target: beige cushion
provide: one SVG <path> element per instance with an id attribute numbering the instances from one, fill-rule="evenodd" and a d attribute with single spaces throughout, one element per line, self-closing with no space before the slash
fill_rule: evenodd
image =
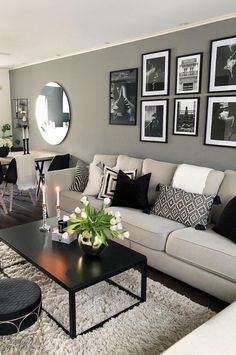
<path id="1" fill-rule="evenodd" d="M 109 155 L 97 154 L 94 156 L 93 163 L 95 164 L 102 163 L 110 167 L 114 167 L 116 165 L 117 159 L 117 155 Z"/>
<path id="2" fill-rule="evenodd" d="M 115 168 L 123 170 L 137 170 L 137 177 L 141 176 L 142 170 L 143 160 L 141 159 L 131 157 L 124 155 L 119 155 L 117 159 L 117 162 Z"/>
<path id="3" fill-rule="evenodd" d="M 236 315 L 236 301 L 205 323 L 183 338 L 163 353 L 163 355 L 231 355 L 235 355 L 236 351 L 235 323 Z"/>
<path id="4" fill-rule="evenodd" d="M 221 201 L 221 205 L 214 206 L 212 213 L 212 221 L 216 223 L 217 222 L 227 203 L 235 196 L 236 196 L 236 172 L 231 170 L 226 170 L 225 173 L 223 181 L 218 192 L 219 197 L 220 195 Z"/>
<path id="5" fill-rule="evenodd" d="M 211 170 L 207 178 L 205 187 L 203 191 L 203 194 L 207 195 L 218 194 L 219 188 L 224 178 L 224 172 L 215 170 Z"/>
<path id="6" fill-rule="evenodd" d="M 186 228 L 184 229 L 175 231 L 169 235 L 166 247 L 167 254 L 206 270 L 235 282 L 236 280 L 236 244 L 230 240 L 216 233 L 210 228 L 205 231 L 200 231 L 193 228 Z"/>
<path id="7" fill-rule="evenodd" d="M 163 184 L 170 185 L 175 171 L 177 166 L 177 164 L 175 164 L 164 162 L 154 160 L 150 159 L 145 159 L 143 162 L 142 176 L 143 175 L 148 173 L 152 173 L 149 187 L 149 191 L 148 195 L 150 203 L 154 203 L 156 199 L 157 195 L 156 188 L 157 184 L 161 183 Z"/>
<path id="8" fill-rule="evenodd" d="M 98 166 L 92 163 L 91 162 L 89 169 L 89 176 L 87 185 L 84 191 L 83 192 L 84 195 L 92 196 L 96 196 L 97 197 L 100 191 L 104 174 L 103 170 Z"/>
<path id="9" fill-rule="evenodd" d="M 177 222 L 161 217 L 153 215 L 149 215 L 142 213 L 142 211 L 130 208 L 118 207 L 111 207 L 108 209 L 115 211 L 120 211 L 122 216 L 122 223 L 125 229 L 130 232 L 130 240 L 155 250 L 164 251 L 167 238 L 169 234 L 173 231 L 178 229 L 182 229 L 184 226 Z"/>
<path id="10" fill-rule="evenodd" d="M 60 206 L 63 211 L 67 211 L 69 214 L 72 213 L 77 206 L 81 207 L 82 206 L 82 202 L 81 204 L 80 199 L 84 196 L 83 193 L 72 191 L 67 190 L 65 191 L 61 191 L 60 196 Z M 89 200 L 94 207 L 99 207 L 102 205 L 103 201 L 96 198 L 92 196 L 88 196 Z"/>

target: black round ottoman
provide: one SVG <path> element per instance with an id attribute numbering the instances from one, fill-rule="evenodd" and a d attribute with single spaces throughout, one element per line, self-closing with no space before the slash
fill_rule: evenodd
<path id="1" fill-rule="evenodd" d="M 17 333 L 31 326 L 37 321 L 40 314 L 42 305 L 41 298 L 41 292 L 40 287 L 36 283 L 20 278 L 15 278 L 11 279 L 4 279 L 0 280 L 0 335 L 8 335 L 12 334 Z"/>

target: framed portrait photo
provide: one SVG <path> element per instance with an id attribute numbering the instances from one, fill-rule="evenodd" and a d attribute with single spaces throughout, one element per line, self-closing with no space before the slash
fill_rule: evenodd
<path id="1" fill-rule="evenodd" d="M 213 96 L 208 98 L 207 113 L 206 127 L 205 134 L 205 144 L 210 145 L 228 147 L 236 147 L 236 96 Z"/>
<path id="2" fill-rule="evenodd" d="M 209 92 L 213 92 L 236 91 L 236 36 L 233 37 L 216 40 L 211 41 L 211 50 L 209 78 Z"/>
<path id="3" fill-rule="evenodd" d="M 189 55 L 182 56 L 176 57 L 176 94 L 187 94 L 200 93 L 201 87 L 201 79 L 202 59 L 203 53 L 198 53 Z"/>
<path id="4" fill-rule="evenodd" d="M 138 68 L 129 69 L 121 70 L 110 72 L 110 91 L 109 114 L 109 123 L 115 125 L 136 125 L 137 101 L 137 88 Z"/>
<path id="5" fill-rule="evenodd" d="M 170 49 L 162 51 L 144 54 L 142 56 L 142 96 L 155 96 L 162 95 L 160 96 L 168 95 L 169 91 L 169 82 L 170 60 Z"/>
<path id="6" fill-rule="evenodd" d="M 141 141 L 167 143 L 167 130 L 168 104 L 168 100 L 166 99 L 164 100 L 157 100 L 141 101 L 141 112 L 140 139 Z"/>
<path id="7" fill-rule="evenodd" d="M 198 127 L 199 105 L 199 98 L 181 98 L 179 99 L 175 99 L 174 121 L 173 128 L 173 133 L 174 135 L 197 136 L 198 132 Z"/>

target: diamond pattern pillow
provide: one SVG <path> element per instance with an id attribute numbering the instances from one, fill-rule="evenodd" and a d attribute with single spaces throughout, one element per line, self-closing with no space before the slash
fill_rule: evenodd
<path id="1" fill-rule="evenodd" d="M 205 228 L 207 226 L 209 214 L 212 207 L 214 201 L 215 195 L 202 195 L 194 193 L 190 193 L 185 191 L 181 189 L 174 188 L 160 183 L 160 193 L 151 211 L 151 213 L 176 221 L 190 227 L 195 227 L 199 224 Z"/>
<path id="2" fill-rule="evenodd" d="M 101 189 L 98 196 L 99 199 L 103 199 L 108 197 L 112 199 L 116 188 L 117 180 L 119 169 L 114 168 L 110 168 L 106 165 L 104 168 L 104 176 L 102 184 Z M 135 179 L 137 171 L 138 170 L 124 170 L 123 172 L 132 179 Z"/>

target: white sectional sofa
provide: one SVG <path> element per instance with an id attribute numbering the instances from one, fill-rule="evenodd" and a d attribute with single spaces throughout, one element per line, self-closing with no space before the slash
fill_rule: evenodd
<path id="1" fill-rule="evenodd" d="M 204 231 L 194 229 L 168 219 L 154 215 L 148 215 L 139 210 L 120 207 L 110 207 L 115 210 L 119 209 L 122 214 L 122 221 L 124 226 L 130 233 L 130 239 L 122 242 L 127 246 L 147 256 L 149 265 L 210 294 L 230 303 L 236 300 L 236 244 L 230 240 L 214 232 L 211 225 Z M 122 169 L 137 169 L 139 176 L 150 172 L 152 173 L 149 190 L 149 202 L 154 203 L 157 194 L 156 189 L 157 183 L 171 184 L 177 165 L 148 159 L 143 160 L 122 155 L 95 155 L 93 160 L 95 164 L 102 162 L 111 167 L 116 167 Z M 62 213 L 69 214 L 79 205 L 82 194 L 78 192 L 69 191 L 75 172 L 75 168 L 58 171 L 46 172 L 47 199 L 49 216 L 55 216 L 55 186 L 59 185 L 62 191 L 60 197 Z M 204 193 L 209 194 L 217 192 L 223 204 L 214 206 L 211 217 L 212 224 L 217 221 L 227 202 L 236 195 L 236 171 L 220 171 L 212 170 L 207 178 Z M 101 205 L 101 200 L 91 196 L 90 201 L 95 207 Z"/>
<path id="2" fill-rule="evenodd" d="M 235 355 L 236 351 L 236 340 L 234 330 L 235 321 L 236 317 L 236 301 L 231 304 L 222 311 L 205 323 L 187 335 L 164 352 L 163 355 L 231 355 Z"/>

